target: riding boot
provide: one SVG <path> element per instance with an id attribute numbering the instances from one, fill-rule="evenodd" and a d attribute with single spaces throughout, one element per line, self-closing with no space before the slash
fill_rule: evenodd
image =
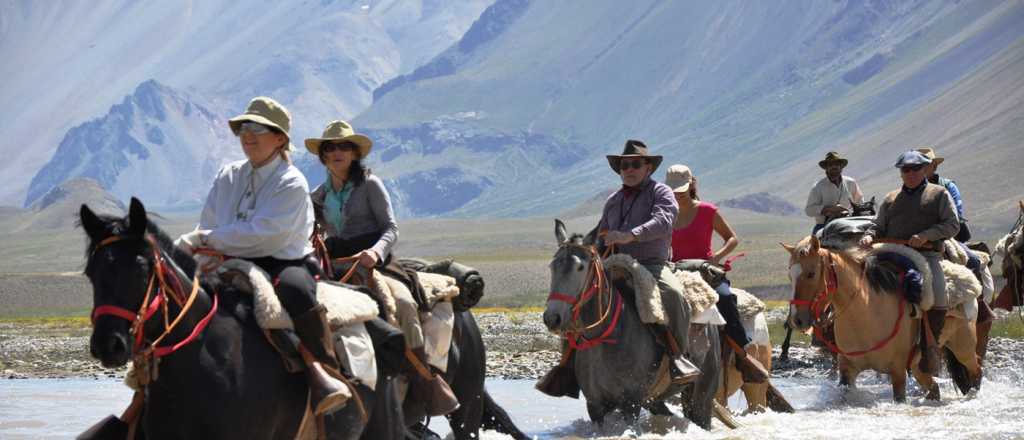
<path id="1" fill-rule="evenodd" d="M 933 375 L 939 374 L 940 366 L 941 352 L 939 344 L 939 340 L 944 323 L 947 310 L 933 308 L 926 312 L 926 348 L 922 353 L 922 357 L 919 366 L 922 372 Z"/>
<path id="2" fill-rule="evenodd" d="M 570 397 L 575 399 L 579 399 L 580 389 L 574 371 L 574 362 L 575 358 L 574 351 L 567 344 L 563 343 L 561 362 L 557 364 L 536 383 L 535 388 L 539 391 L 547 395 L 554 397 Z"/>
<path id="3" fill-rule="evenodd" d="M 440 416 L 448 414 L 459 408 L 459 402 L 451 389 L 444 379 L 430 370 L 424 347 L 407 348 L 406 355 L 409 367 L 407 373 L 410 389 L 410 399 L 423 401 L 428 416 Z"/>
<path id="4" fill-rule="evenodd" d="M 310 391 L 310 396 L 314 406 L 316 415 L 325 415 L 342 408 L 351 396 L 351 392 L 345 384 L 336 377 L 341 377 L 339 365 L 334 350 L 331 333 L 326 315 L 326 309 L 322 304 L 318 304 L 298 317 L 293 317 L 294 327 L 301 342 L 299 350 L 307 366 L 306 374 Z"/>
<path id="5" fill-rule="evenodd" d="M 693 364 L 690 360 L 686 358 L 673 334 L 667 327 L 661 326 L 656 326 L 664 336 L 671 354 L 670 373 L 672 383 L 676 385 L 682 385 L 697 381 L 702 374 L 700 369 Z"/>
<path id="6" fill-rule="evenodd" d="M 728 345 L 736 354 L 736 368 L 741 372 L 744 382 L 751 383 L 763 383 L 768 380 L 770 374 L 767 370 L 758 360 L 748 356 L 744 348 L 751 342 L 742 326 L 736 303 L 735 295 L 721 296 L 716 306 L 726 321 L 725 328 L 725 334 L 720 336 L 726 340 Z"/>

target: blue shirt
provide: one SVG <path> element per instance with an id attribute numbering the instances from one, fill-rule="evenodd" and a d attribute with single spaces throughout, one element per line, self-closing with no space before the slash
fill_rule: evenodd
<path id="1" fill-rule="evenodd" d="M 331 223 L 335 231 L 342 232 L 344 225 L 344 217 L 343 208 L 352 191 L 353 185 L 350 180 L 345 183 L 340 191 L 335 191 L 329 177 L 324 185 L 325 193 L 324 203 L 326 208 L 324 211 L 325 220 Z"/>
<path id="2" fill-rule="evenodd" d="M 949 193 L 953 200 L 956 211 L 959 219 L 962 221 L 964 220 L 964 213 L 961 195 L 956 184 L 953 180 L 941 177 L 936 174 L 936 180 L 932 182 L 944 187 Z"/>

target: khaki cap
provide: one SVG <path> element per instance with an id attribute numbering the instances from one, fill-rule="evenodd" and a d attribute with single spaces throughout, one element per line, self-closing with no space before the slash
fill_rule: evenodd
<path id="1" fill-rule="evenodd" d="M 667 169 L 666 174 L 665 183 L 674 190 L 672 192 L 686 192 L 689 190 L 693 177 L 690 168 L 685 165 L 679 164 L 675 164 Z"/>
<path id="2" fill-rule="evenodd" d="M 291 150 L 295 149 L 290 142 L 289 131 L 291 118 L 290 114 L 286 108 L 272 98 L 259 96 L 252 99 L 249 103 L 244 113 L 233 118 L 228 121 L 232 132 L 238 135 L 240 126 L 244 122 L 254 122 L 277 129 L 289 138 L 289 143 L 287 149 Z"/>

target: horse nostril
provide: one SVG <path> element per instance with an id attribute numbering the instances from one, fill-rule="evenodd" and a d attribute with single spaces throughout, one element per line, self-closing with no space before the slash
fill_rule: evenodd
<path id="1" fill-rule="evenodd" d="M 549 329 L 553 329 L 557 328 L 560 323 L 560 317 L 556 314 L 548 314 L 546 313 L 543 318 L 545 324 Z"/>
<path id="2" fill-rule="evenodd" d="M 108 339 L 107 346 L 107 353 L 112 355 L 124 353 L 127 351 L 127 347 L 124 341 L 121 337 L 113 337 Z"/>

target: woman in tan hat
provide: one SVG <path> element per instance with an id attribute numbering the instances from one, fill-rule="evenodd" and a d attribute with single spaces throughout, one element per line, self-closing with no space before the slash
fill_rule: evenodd
<path id="1" fill-rule="evenodd" d="M 309 263 L 313 250 L 309 241 L 314 225 L 313 209 L 308 196 L 308 184 L 304 176 L 290 161 L 288 153 L 292 148 L 288 134 L 291 118 L 287 110 L 272 98 L 258 97 L 252 100 L 243 114 L 229 120 L 229 126 L 238 137 L 240 145 L 247 159 L 225 165 L 218 173 L 206 201 L 196 230 L 182 235 L 176 242 L 179 248 L 191 254 L 198 248 L 213 249 L 228 258 L 239 258 L 251 261 L 271 275 L 281 303 L 292 317 L 295 330 L 300 340 L 316 414 L 327 414 L 341 407 L 347 398 L 346 386 L 326 371 L 324 367 L 340 372 L 323 305 L 318 304 L 315 295 L 315 282 L 310 270 L 316 270 L 315 260 Z"/>
<path id="2" fill-rule="evenodd" d="M 350 124 L 343 120 L 329 122 L 320 138 L 305 139 L 305 145 L 309 152 L 317 156 L 326 169 L 328 178 L 310 194 L 317 224 L 325 239 L 328 254 L 332 257 L 357 256 L 359 264 L 367 268 L 376 267 L 387 275 L 404 282 L 392 291 L 397 305 L 396 314 L 413 361 L 421 364 L 422 368 L 411 368 L 407 375 L 411 382 L 413 398 L 422 399 L 426 402 L 429 415 L 444 415 L 458 408 L 458 402 L 447 383 L 435 374 L 428 376 L 422 375 L 428 368 L 424 337 L 419 317 L 419 310 L 411 289 L 419 288 L 418 281 L 392 258 L 391 251 L 400 235 L 389 196 L 381 179 L 370 172 L 363 162 L 373 147 L 372 141 L 364 135 L 356 133 Z"/>
<path id="3" fill-rule="evenodd" d="M 665 183 L 672 189 L 680 210 L 673 225 L 672 240 L 672 262 L 684 260 L 705 260 L 720 266 L 724 258 L 738 246 L 738 238 L 715 204 L 699 200 L 696 179 L 687 165 L 675 164 L 667 170 Z M 746 347 L 751 341 L 741 323 L 737 307 L 737 297 L 731 291 L 730 281 L 723 279 L 715 289 L 719 297 L 716 307 L 725 319 L 725 337 L 730 339 L 736 344 L 729 344 L 735 348 Z M 737 367 L 743 375 L 745 382 L 760 383 L 766 381 L 769 375 L 765 367 L 757 360 L 749 356 L 744 349 L 734 349 L 737 355 Z M 712 250 L 712 233 L 717 233 L 724 241 L 723 246 L 716 251 Z"/>

